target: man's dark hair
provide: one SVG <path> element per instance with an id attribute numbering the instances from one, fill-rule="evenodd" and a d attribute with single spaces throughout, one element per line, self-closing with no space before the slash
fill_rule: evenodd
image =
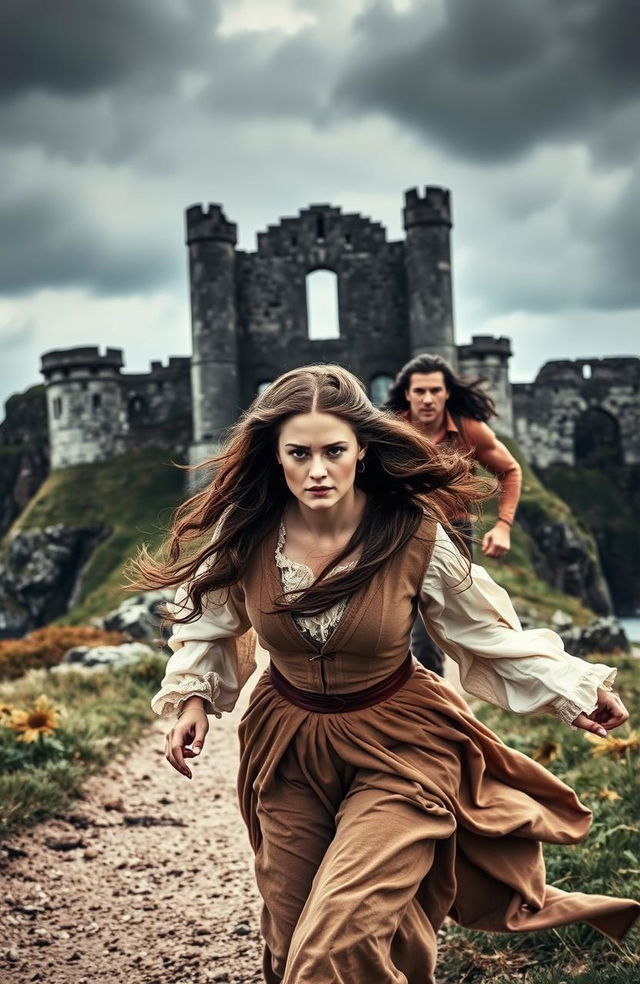
<path id="1" fill-rule="evenodd" d="M 482 387 L 483 379 L 466 380 L 456 375 L 450 364 L 439 355 L 425 353 L 416 356 L 403 366 L 396 377 L 384 407 L 398 413 L 409 408 L 405 393 L 410 385 L 411 376 L 415 373 L 424 374 L 439 372 L 443 374 L 445 385 L 450 394 L 446 406 L 451 414 L 486 421 L 496 415 L 495 401 Z"/>

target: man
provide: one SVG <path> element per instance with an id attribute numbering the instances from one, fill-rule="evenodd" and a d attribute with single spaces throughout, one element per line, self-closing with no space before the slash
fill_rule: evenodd
<path id="1" fill-rule="evenodd" d="M 521 470 L 516 460 L 487 424 L 487 420 L 496 415 L 494 400 L 481 386 L 479 380 L 467 384 L 455 374 L 448 362 L 438 355 L 423 354 L 415 357 L 400 370 L 392 387 L 386 405 L 390 409 L 402 415 L 435 444 L 447 444 L 471 453 L 477 462 L 495 475 L 500 485 L 498 518 L 494 526 L 482 538 L 482 551 L 486 556 L 496 558 L 504 556 L 510 548 L 510 533 L 521 491 Z M 417 619 L 412 635 L 412 650 L 423 666 L 443 675 L 443 655 L 427 634 L 421 619 Z M 455 522 L 463 533 L 471 533 L 471 522 L 468 518 Z"/>

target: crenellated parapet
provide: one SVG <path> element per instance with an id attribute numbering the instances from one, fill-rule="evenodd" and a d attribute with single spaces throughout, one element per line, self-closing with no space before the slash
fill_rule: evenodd
<path id="1" fill-rule="evenodd" d="M 324 258 L 333 255 L 341 256 L 345 252 L 359 252 L 370 253 L 383 249 L 387 242 L 386 231 L 383 225 L 357 213 L 343 213 L 340 208 L 326 204 L 314 204 L 303 210 L 295 217 L 286 217 L 257 235 L 257 254 L 264 257 L 273 256 L 294 257 L 300 254 L 308 256 L 316 253 Z"/>
<path id="2" fill-rule="evenodd" d="M 52 469 L 106 460 L 125 450 L 127 423 L 121 392 L 122 350 L 111 348 L 101 351 L 96 345 L 47 352 L 42 356 L 41 369 L 46 383 L 51 462 Z"/>
<path id="3" fill-rule="evenodd" d="M 403 217 L 405 230 L 416 226 L 441 226 L 447 228 L 452 228 L 451 206 L 449 190 L 441 187 L 433 186 L 426 186 L 422 195 L 415 187 L 405 192 Z"/>
<path id="4" fill-rule="evenodd" d="M 206 208 L 198 203 L 186 209 L 186 239 L 187 245 L 209 241 L 219 241 L 228 243 L 235 247 L 237 240 L 237 232 L 236 225 L 228 220 L 219 204 L 210 203 Z"/>
<path id="5" fill-rule="evenodd" d="M 461 374 L 471 378 L 481 378 L 494 399 L 498 416 L 490 422 L 498 434 L 513 436 L 513 419 L 511 386 L 509 379 L 509 360 L 512 354 L 510 338 L 485 335 L 472 336 L 471 343 L 458 346 L 458 363 Z"/>

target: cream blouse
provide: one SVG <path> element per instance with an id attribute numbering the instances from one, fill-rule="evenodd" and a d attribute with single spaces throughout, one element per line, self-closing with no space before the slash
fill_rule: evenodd
<path id="1" fill-rule="evenodd" d="M 442 527 L 438 524 L 433 552 L 420 590 L 419 609 L 432 638 L 459 666 L 461 684 L 466 692 L 518 714 L 542 712 L 553 713 L 569 726 L 581 712 L 591 713 L 597 705 L 597 688 L 611 690 L 617 670 L 606 665 L 586 662 L 565 652 L 560 637 L 549 628 L 523 630 L 507 592 L 495 583 L 483 567 L 473 564 L 468 574 L 468 566 Z M 189 624 L 175 624 L 168 644 L 172 652 L 160 690 L 152 699 L 151 708 L 162 717 L 180 713 L 183 702 L 192 695 L 203 697 L 207 711 L 218 716 L 233 709 L 247 674 L 239 668 L 232 639 L 247 629 L 246 616 L 235 609 L 230 599 L 216 604 L 211 596 L 200 618 Z M 284 553 L 284 531 L 282 527 L 275 556 L 284 590 L 306 587 L 314 575 L 308 567 L 290 560 Z M 318 641 L 324 641 L 342 616 L 345 604 L 338 604 L 318 619 L 300 621 L 300 627 Z M 183 585 L 176 593 L 176 605 L 184 610 L 188 595 Z"/>

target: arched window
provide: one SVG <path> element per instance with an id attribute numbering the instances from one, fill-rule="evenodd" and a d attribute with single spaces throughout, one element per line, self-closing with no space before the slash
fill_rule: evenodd
<path id="1" fill-rule="evenodd" d="M 130 422 L 134 424 L 139 423 L 147 423 L 147 405 L 145 399 L 138 394 L 132 394 L 129 399 L 128 404 L 128 414 Z"/>
<path id="2" fill-rule="evenodd" d="M 585 411 L 576 419 L 574 433 L 574 449 L 576 465 L 588 468 L 607 468 L 624 464 L 624 457 L 621 442 L 619 425 L 617 419 L 606 411 L 592 406 Z"/>
<path id="3" fill-rule="evenodd" d="M 370 385 L 370 397 L 372 402 L 378 406 L 382 406 L 388 398 L 390 388 L 394 381 L 392 376 L 382 373 L 371 378 Z"/>
<path id="4" fill-rule="evenodd" d="M 338 293 L 337 276 L 334 272 L 327 270 L 317 270 L 307 275 L 306 282 L 307 317 L 308 337 L 312 340 L 332 339 L 340 337 L 338 305 Z"/>

